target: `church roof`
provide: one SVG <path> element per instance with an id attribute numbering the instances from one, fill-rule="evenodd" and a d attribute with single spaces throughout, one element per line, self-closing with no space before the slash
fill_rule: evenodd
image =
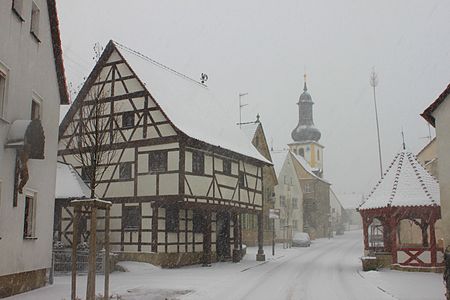
<path id="1" fill-rule="evenodd" d="M 359 207 L 360 210 L 386 207 L 390 206 L 394 207 L 409 206 L 433 206 L 440 205 L 439 185 L 437 180 L 431 175 L 427 171 L 417 160 L 415 156 L 410 152 L 406 151 L 402 151 L 396 155 L 383 177 L 376 185 L 365 201 Z"/>

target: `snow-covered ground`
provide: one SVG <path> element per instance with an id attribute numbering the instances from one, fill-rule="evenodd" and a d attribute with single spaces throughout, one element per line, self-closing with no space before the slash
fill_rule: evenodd
<path id="1" fill-rule="evenodd" d="M 270 247 L 265 248 L 267 262 L 255 262 L 256 248 L 249 248 L 247 255 L 241 263 L 216 263 L 210 267 L 192 266 L 176 269 L 162 269 L 145 263 L 127 262 L 120 263 L 130 272 L 115 272 L 111 274 L 110 290 L 112 295 L 120 295 L 123 300 L 164 299 L 324 299 L 406 299 L 443 299 L 444 291 L 441 274 L 404 272 L 385 270 L 378 272 L 362 272 L 359 258 L 362 253 L 361 231 L 353 231 L 329 240 L 325 239 L 315 240 L 310 248 L 300 248 L 282 249 L 281 245 L 277 245 L 276 255 L 272 256 Z M 55 277 L 55 284 L 38 290 L 12 297 L 7 299 L 41 300 L 46 299 L 70 299 L 70 276 Z M 78 279 L 78 296 L 85 296 L 86 277 L 81 275 Z M 102 293 L 103 276 L 97 276 L 97 292 Z"/>

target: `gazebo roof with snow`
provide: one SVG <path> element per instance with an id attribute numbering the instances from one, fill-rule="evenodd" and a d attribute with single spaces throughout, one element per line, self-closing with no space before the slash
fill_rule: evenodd
<path id="1" fill-rule="evenodd" d="M 373 209 L 387 207 L 404 207 L 427 206 L 440 206 L 439 182 L 417 161 L 415 155 L 407 151 L 402 151 L 395 156 L 381 180 L 376 185 L 365 201 L 360 205 L 359 210 Z"/>

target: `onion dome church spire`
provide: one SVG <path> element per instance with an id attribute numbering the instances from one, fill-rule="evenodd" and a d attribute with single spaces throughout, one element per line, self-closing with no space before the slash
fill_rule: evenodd
<path id="1" fill-rule="evenodd" d="M 297 104 L 299 107 L 299 121 L 297 127 L 292 131 L 291 135 L 294 141 L 297 142 L 313 141 L 318 142 L 321 136 L 320 131 L 314 126 L 313 117 L 313 112 L 312 107 L 314 103 L 313 103 L 311 95 L 308 92 L 306 80 L 306 73 L 304 76 L 304 87 L 303 92 L 300 96 Z"/>

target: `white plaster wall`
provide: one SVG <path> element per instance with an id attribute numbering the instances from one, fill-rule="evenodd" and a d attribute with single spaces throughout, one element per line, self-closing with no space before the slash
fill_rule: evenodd
<path id="1" fill-rule="evenodd" d="M 21 22 L 11 10 L 11 1 L 0 1 L 0 58 L 0 63 L 8 68 L 6 116 L 0 122 L 0 179 L 1 183 L 0 208 L 0 275 L 8 274 L 50 267 L 55 183 L 57 142 L 60 99 L 55 68 L 46 0 L 34 0 L 40 9 L 40 35 L 41 43 L 37 43 L 30 33 L 31 1 L 24 1 L 23 7 L 25 22 Z M 38 192 L 36 219 L 36 240 L 23 240 L 24 197 L 19 195 L 18 207 L 13 207 L 12 203 L 15 151 L 4 147 L 11 122 L 20 119 L 30 119 L 32 93 L 38 94 L 42 100 L 42 123 L 45 133 L 45 160 L 31 160 L 29 164 L 30 178 L 25 188 Z"/>
<path id="2" fill-rule="evenodd" d="M 293 225 L 293 221 L 297 221 L 298 226 L 297 229 L 299 231 L 303 231 L 303 193 L 299 182 L 296 175 L 292 160 L 290 155 L 287 155 L 280 172 L 278 182 L 280 183 L 274 187 L 275 195 L 275 208 L 280 209 L 280 215 L 282 219 L 286 219 L 288 213 L 286 208 L 280 206 L 280 196 L 284 196 L 287 203 L 288 199 L 297 198 L 298 204 L 297 208 L 293 208 L 289 216 L 289 225 Z M 283 232 L 280 223 L 279 218 L 275 223 L 276 234 L 278 238 L 283 238 Z M 287 179 L 287 184 L 284 183 L 285 176 Z"/>
<path id="3" fill-rule="evenodd" d="M 433 115 L 434 115 L 436 122 L 437 151 L 438 159 L 438 167 L 440 191 L 441 214 L 444 242 L 445 246 L 450 246 L 450 100 L 448 95 L 447 97 L 435 111 Z"/>

